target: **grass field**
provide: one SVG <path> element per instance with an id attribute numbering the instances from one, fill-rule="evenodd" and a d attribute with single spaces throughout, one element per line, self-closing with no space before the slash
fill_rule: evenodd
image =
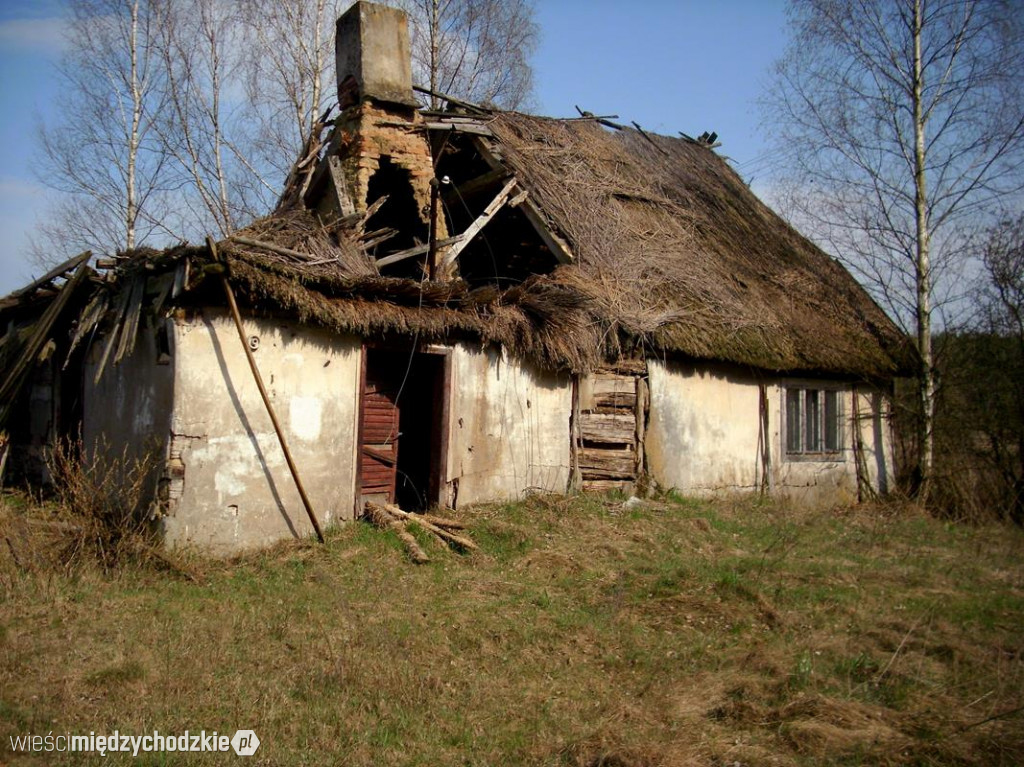
<path id="1" fill-rule="evenodd" d="M 431 563 L 412 566 L 395 536 L 358 523 L 330 532 L 326 546 L 297 542 L 228 562 L 184 561 L 190 576 L 137 565 L 108 576 L 82 563 L 66 575 L 37 559 L 0 552 L 0 764 L 74 764 L 68 756 L 11 754 L 10 735 L 254 729 L 262 744 L 249 763 L 275 765 L 855 765 L 1024 765 L 1024 535 L 1017 529 L 949 525 L 898 506 L 799 512 L 754 501 L 708 503 L 670 497 L 627 509 L 620 499 L 584 496 L 575 499 L 537 497 L 520 504 L 477 507 L 458 513 L 482 551 L 458 555 L 423 537 Z M 107 757 L 114 764 L 213 764 L 238 758 L 222 755 Z M 0 519 L 0 537 L 33 511 L 7 497 Z"/>

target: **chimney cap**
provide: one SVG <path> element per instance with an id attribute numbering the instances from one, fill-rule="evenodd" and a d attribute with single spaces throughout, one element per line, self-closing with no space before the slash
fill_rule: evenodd
<path id="1" fill-rule="evenodd" d="M 411 60 L 408 27 L 406 14 L 398 9 L 361 0 L 350 7 L 337 21 L 335 45 L 339 106 L 343 109 L 368 99 L 411 107 L 419 106 L 412 92 Z"/>

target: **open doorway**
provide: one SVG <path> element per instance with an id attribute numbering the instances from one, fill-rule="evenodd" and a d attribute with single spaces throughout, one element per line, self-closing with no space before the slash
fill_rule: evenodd
<path id="1" fill-rule="evenodd" d="M 360 514 L 364 500 L 382 500 L 396 504 L 408 511 L 422 511 L 442 503 L 447 444 L 447 398 L 448 354 L 444 352 L 367 348 L 364 354 L 364 379 L 361 402 L 361 427 Z"/>

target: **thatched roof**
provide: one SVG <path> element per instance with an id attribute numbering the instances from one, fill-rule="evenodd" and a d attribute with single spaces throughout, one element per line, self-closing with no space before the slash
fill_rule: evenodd
<path id="1" fill-rule="evenodd" d="M 844 268 L 801 235 L 763 204 L 722 157 L 701 143 L 624 128 L 612 131 L 591 120 L 558 120 L 502 112 L 486 122 L 505 163 L 521 181 L 552 226 L 569 243 L 599 314 L 659 353 L 735 363 L 768 370 L 889 378 L 910 366 L 907 339 Z"/>
<path id="2" fill-rule="evenodd" d="M 470 142 L 515 177 L 543 229 L 571 251 L 570 262 L 510 287 L 382 276 L 370 244 L 390 235 L 365 231 L 369 214 L 326 223 L 292 199 L 276 213 L 214 245 L 226 263 L 241 303 L 256 314 L 291 315 L 302 321 L 375 339 L 398 336 L 432 342 L 468 339 L 497 344 L 544 367 L 584 371 L 618 358 L 654 355 L 723 362 L 770 371 L 886 380 L 911 368 L 912 346 L 846 271 L 762 204 L 727 163 L 704 144 L 627 129 L 609 130 L 590 120 L 560 120 L 491 111 L 476 118 L 480 129 L 453 135 L 451 143 Z M 91 282 L 95 294 L 77 321 L 76 339 L 98 326 L 108 328 L 108 352 L 114 362 L 132 351 L 142 312 L 158 314 L 173 305 L 224 302 L 209 247 L 181 246 L 160 252 L 146 249 L 121 255 L 104 280 Z"/>

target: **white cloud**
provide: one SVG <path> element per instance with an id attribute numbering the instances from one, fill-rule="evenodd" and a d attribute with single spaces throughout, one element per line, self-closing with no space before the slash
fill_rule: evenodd
<path id="1" fill-rule="evenodd" d="M 7 52 L 30 52 L 51 53 L 62 49 L 65 42 L 63 34 L 65 26 L 65 19 L 57 16 L 38 18 L 24 18 L 10 19 L 0 22 L 0 50 Z"/>

